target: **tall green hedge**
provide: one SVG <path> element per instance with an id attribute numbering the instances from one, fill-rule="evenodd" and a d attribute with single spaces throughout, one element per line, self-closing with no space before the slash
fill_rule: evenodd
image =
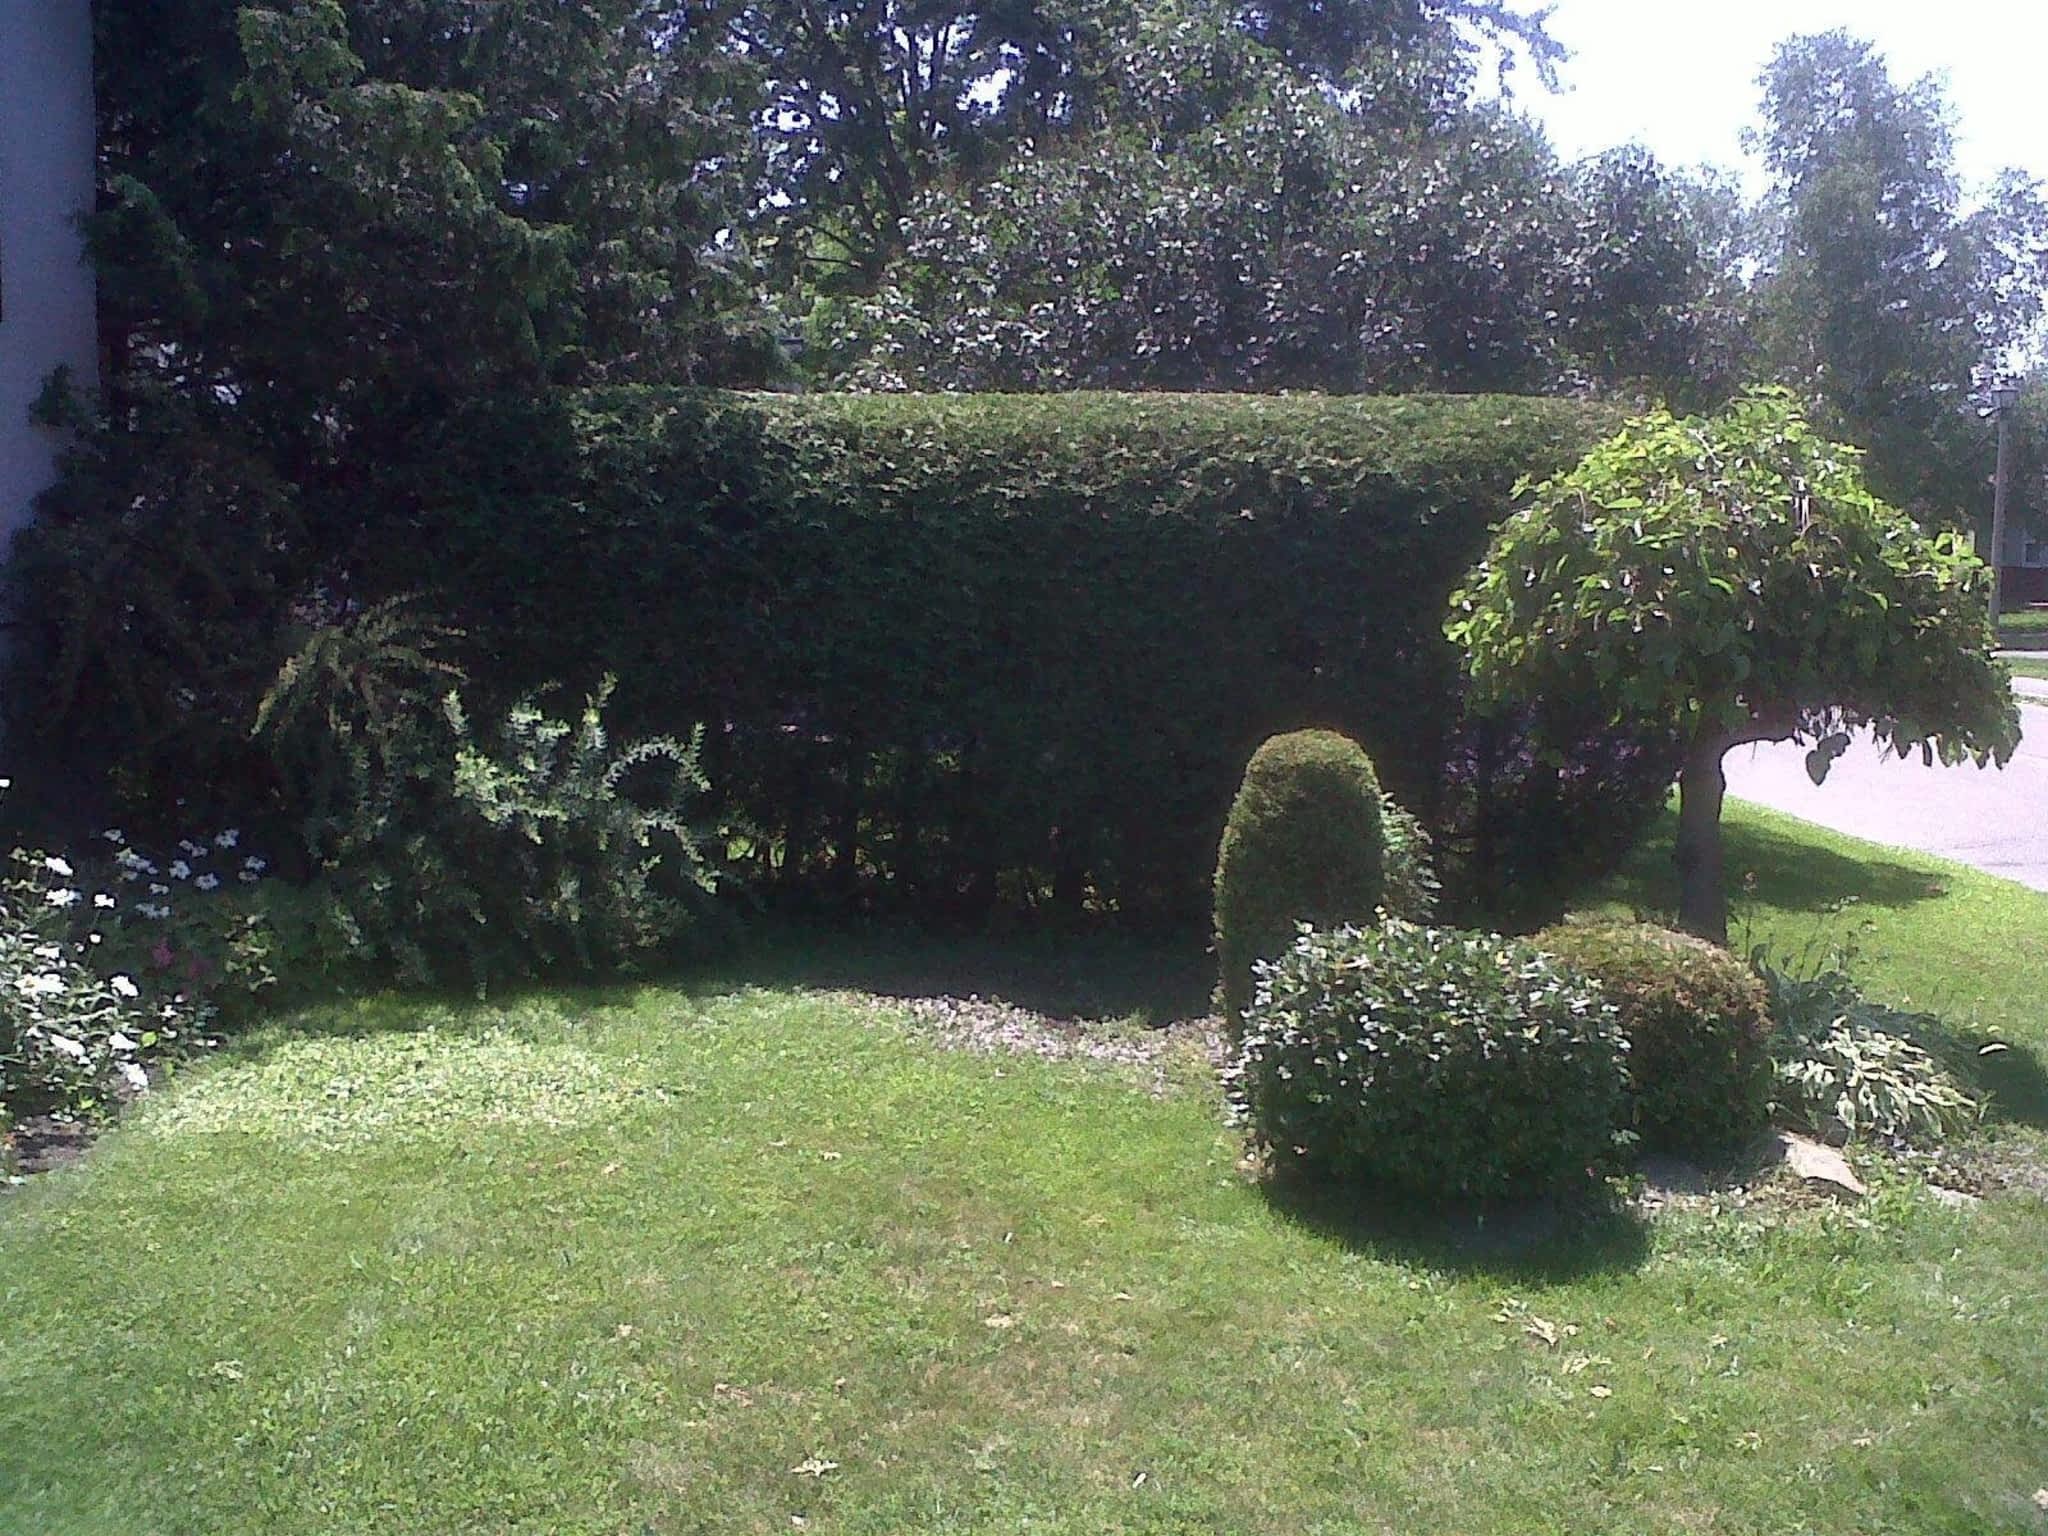
<path id="1" fill-rule="evenodd" d="M 1573 402 L 1492 397 L 1310 398 L 1202 395 L 784 396 L 640 390 L 582 396 L 573 409 L 470 421 L 439 446 L 440 481 L 407 487 L 419 522 L 372 579 L 386 591 L 424 584 L 468 632 L 482 680 L 511 693 L 555 677 L 580 685 L 608 670 L 621 679 L 615 707 L 636 733 L 708 725 L 706 764 L 718 792 L 751 826 L 744 845 L 762 882 L 937 911 L 1055 903 L 1142 915 L 1199 913 L 1238 769 L 1265 736 L 1313 721 L 1360 739 L 1398 797 L 1426 812 L 1436 804 L 1456 700 L 1456 658 L 1439 633 L 1447 592 L 1481 553 L 1518 477 L 1566 466 L 1614 423 L 1613 412 Z"/>

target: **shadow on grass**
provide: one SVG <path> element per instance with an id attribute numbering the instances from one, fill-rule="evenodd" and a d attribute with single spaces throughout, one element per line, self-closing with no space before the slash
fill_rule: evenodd
<path id="1" fill-rule="evenodd" d="M 626 977 L 503 982 L 492 986 L 484 999 L 461 987 L 356 990 L 274 999 L 248 1034 L 229 1028 L 230 1044 L 261 1048 L 281 1030 L 295 1036 L 362 1037 L 435 1028 L 459 1031 L 563 1021 L 628 1006 L 650 985 L 701 1000 L 744 988 L 843 989 L 899 998 L 975 996 L 1005 1002 L 1063 1022 L 1113 1021 L 1156 1027 L 1210 1013 L 1213 965 L 1201 941 L 1148 940 L 1110 935 L 1053 934 L 1001 937 L 934 935 L 894 928 L 820 929 L 765 925 L 707 955 L 699 954 Z"/>
<path id="2" fill-rule="evenodd" d="M 1944 896 L 1948 888 L 1938 875 L 1883 856 L 1852 857 L 1777 830 L 1734 821 L 1724 825 L 1724 853 L 1732 903 L 1738 907 L 1749 901 L 1790 912 L 1831 913 L 1853 906 L 1895 911 Z M 1613 898 L 1648 914 L 1676 911 L 1678 892 L 1672 857 L 1676 830 L 1675 816 L 1668 813 L 1659 820 L 1609 887 Z"/>
<path id="3" fill-rule="evenodd" d="M 1647 1227 L 1641 1215 L 1608 1192 L 1479 1207 L 1449 1206 L 1429 1209 L 1383 1203 L 1317 1186 L 1300 1177 L 1274 1176 L 1261 1182 L 1269 1206 L 1289 1221 L 1362 1256 L 1460 1274 L 1486 1276 L 1517 1284 L 1559 1284 L 1599 1275 L 1633 1272 L 1645 1262 L 1649 1251 Z"/>
<path id="4" fill-rule="evenodd" d="M 2031 1049 L 1989 1036 L 1959 1031 L 1929 1045 L 1983 1098 L 1987 1122 L 2016 1124 L 2048 1130 L 2048 1072 Z"/>
<path id="5" fill-rule="evenodd" d="M 893 998 L 944 996 L 993 998 L 1062 1021 L 1126 1020 L 1156 1026 L 1210 1013 L 1214 966 L 1201 940 L 1140 939 L 1107 935 L 1052 934 L 1010 937 L 931 936 L 908 929 L 769 931 L 719 965 L 679 978 L 686 986 L 716 985 L 721 978 L 757 985 L 859 990 Z"/>

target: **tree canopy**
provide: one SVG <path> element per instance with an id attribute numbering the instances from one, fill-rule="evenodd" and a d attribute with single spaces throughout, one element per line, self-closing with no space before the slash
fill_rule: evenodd
<path id="1" fill-rule="evenodd" d="M 2003 764 L 2018 744 L 2018 720 L 2005 667 L 1991 657 L 1987 572 L 1955 532 L 1929 533 L 1867 488 L 1858 453 L 1813 429 L 1786 390 L 1752 391 L 1710 417 L 1652 412 L 1591 452 L 1571 471 L 1529 488 L 1527 504 L 1501 527 L 1485 561 L 1453 599 L 1449 634 L 1467 648 L 1474 684 L 1484 699 L 1601 698 L 1615 720 L 1666 726 L 1684 743 L 1679 854 L 1683 920 L 1704 937 L 1726 940 L 1719 831 L 1723 755 L 1741 742 L 1792 740 L 1813 744 L 1808 767 L 1818 781 L 1856 728 L 1904 757 Z"/>

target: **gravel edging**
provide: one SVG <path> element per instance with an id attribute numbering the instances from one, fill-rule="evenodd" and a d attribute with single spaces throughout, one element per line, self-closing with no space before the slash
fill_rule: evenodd
<path id="1" fill-rule="evenodd" d="M 1164 1091 L 1166 1057 L 1183 1046 L 1191 1046 L 1213 1064 L 1221 1065 L 1223 1054 L 1219 1019 L 1212 1016 L 1178 1020 L 1153 1028 L 1108 1027 L 1103 1021 L 1054 1017 L 978 994 L 896 997 L 867 993 L 843 994 L 876 1017 L 907 1022 L 917 1034 L 944 1048 L 984 1055 L 1023 1055 L 1051 1061 L 1082 1061 L 1123 1068 L 1154 1069 L 1154 1091 Z"/>

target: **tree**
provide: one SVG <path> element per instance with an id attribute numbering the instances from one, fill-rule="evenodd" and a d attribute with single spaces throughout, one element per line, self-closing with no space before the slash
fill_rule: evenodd
<path id="1" fill-rule="evenodd" d="M 1526 11 L 1514 0 L 908 0 L 764 0 L 736 4 L 728 21 L 729 51 L 757 68 L 766 90 L 755 122 L 768 176 L 757 218 L 777 247 L 785 277 L 830 295 L 873 293 L 905 243 L 920 200 L 942 190 L 966 200 L 1022 148 L 1048 154 L 1072 139 L 1153 121 L 1169 136 L 1209 127 L 1267 87 L 1263 69 L 1238 78 L 1231 43 L 1248 43 L 1295 82 L 1384 117 L 1424 96 L 1437 105 L 1463 99 L 1483 49 L 1507 63 L 1526 58 L 1548 82 L 1563 51 L 1546 30 L 1546 11 Z M 1178 75 L 1157 66 L 1161 48 L 1182 64 Z M 1180 111 L 1162 112 L 1161 84 Z"/>
<path id="2" fill-rule="evenodd" d="M 95 6 L 100 191 L 87 233 L 101 282 L 104 399 L 37 520 L 13 548 L 16 686 L 7 690 L 23 733 L 157 801 L 247 790 L 249 719 L 298 617 L 389 595 L 365 577 L 395 547 L 444 466 L 454 422 L 579 383 L 636 378 L 759 379 L 765 359 L 744 252 L 726 236 L 751 185 L 745 70 L 703 23 L 700 0 L 349 0 L 102 0 Z"/>
<path id="3" fill-rule="evenodd" d="M 1901 755 L 1917 749 L 1926 762 L 2007 761 L 2018 743 L 2018 722 L 2006 669 L 1991 657 L 1987 573 L 1954 532 L 1928 533 L 1867 489 L 1856 451 L 1825 439 L 1810 426 L 1785 390 L 1752 391 L 1715 416 L 1677 418 L 1661 410 L 1633 423 L 1566 474 L 1542 482 L 1498 532 L 1486 559 L 1454 598 L 1447 634 L 1466 647 L 1476 692 L 1485 700 L 1597 696 L 1618 720 L 1668 726 L 1684 741 L 1677 854 L 1682 924 L 1717 943 L 1727 939 L 1720 825 L 1724 753 L 1746 741 L 1809 741 L 1808 769 L 1818 783 L 1857 727 Z"/>
<path id="4" fill-rule="evenodd" d="M 1558 269 L 1563 187 L 1542 136 L 1509 111 L 1438 101 L 1436 80 L 1414 83 L 1401 59 L 1349 78 L 1375 105 L 1354 111 L 1243 30 L 1219 21 L 1200 27 L 1162 10 L 1119 57 L 1117 120 L 1039 151 L 1021 151 L 974 188 L 937 187 L 916 202 L 905 222 L 905 248 L 872 295 L 819 309 L 813 327 L 828 365 L 859 386 L 959 389 L 1147 388 L 1352 391 L 1422 387 L 1541 391 L 1561 377 L 1552 289 Z"/>
<path id="5" fill-rule="evenodd" d="M 1749 359 L 1745 322 L 1746 293 L 1739 277 L 1740 201 L 1733 189 L 1708 177 L 1673 173 L 1640 147 L 1626 146 L 1582 162 L 1572 169 L 1565 207 L 1566 230 L 1553 303 L 1562 320 L 1562 342 L 1575 368 L 1589 381 L 1613 387 L 1637 387 L 1676 410 L 1699 409 L 1723 402 L 1741 382 Z"/>
<path id="6" fill-rule="evenodd" d="M 1868 447 L 1870 479 L 1881 495 L 1951 522 L 1982 506 L 1986 440 L 1973 410 L 1973 390 L 1982 373 L 2038 331 L 2048 288 L 2048 206 L 2037 183 L 2009 170 L 1969 209 L 1955 171 L 1951 113 L 1938 81 L 1895 84 L 1881 54 L 1844 31 L 1790 38 L 1763 73 L 1763 123 L 1754 138 L 1775 181 L 1768 202 L 1759 291 L 1768 372 L 1809 401 L 1826 427 Z"/>

